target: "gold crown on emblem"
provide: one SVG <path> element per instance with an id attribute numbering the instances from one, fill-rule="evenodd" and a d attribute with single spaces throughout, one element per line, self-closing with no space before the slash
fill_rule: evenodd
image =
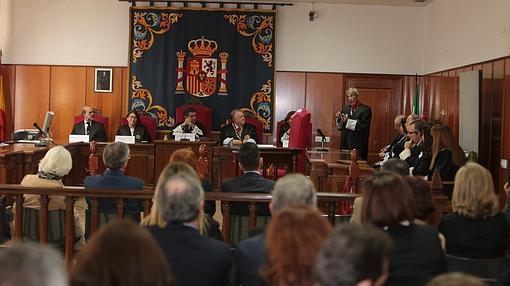
<path id="1" fill-rule="evenodd" d="M 189 41 L 188 46 L 189 51 L 194 55 L 192 56 L 211 56 L 217 49 L 217 45 L 216 41 L 212 40 L 205 39 L 203 36 L 201 39 L 198 39 Z"/>

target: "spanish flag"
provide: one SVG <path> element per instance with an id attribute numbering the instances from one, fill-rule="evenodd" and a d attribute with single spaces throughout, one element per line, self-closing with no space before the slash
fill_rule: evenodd
<path id="1" fill-rule="evenodd" d="M 6 118 L 5 113 L 6 109 L 6 105 L 4 89 L 3 80 L 2 67 L 1 60 L 2 56 L 2 52 L 0 49 L 0 141 L 4 141 L 5 137 L 5 129 L 6 121 L 5 123 Z"/>

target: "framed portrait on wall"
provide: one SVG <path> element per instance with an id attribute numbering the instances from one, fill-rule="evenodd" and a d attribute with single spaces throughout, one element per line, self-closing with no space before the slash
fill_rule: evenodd
<path id="1" fill-rule="evenodd" d="M 112 72 L 113 74 L 112 68 L 95 68 L 95 86 L 94 91 L 97 92 L 112 92 Z"/>

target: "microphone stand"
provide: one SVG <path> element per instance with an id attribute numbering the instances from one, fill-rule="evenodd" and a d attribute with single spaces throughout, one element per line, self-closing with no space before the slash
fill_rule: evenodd
<path id="1" fill-rule="evenodd" d="M 324 147 L 324 144 L 326 140 L 326 139 L 323 135 L 321 142 L 321 148 L 317 149 L 317 151 L 327 152 L 328 150 L 328 149 Z"/>

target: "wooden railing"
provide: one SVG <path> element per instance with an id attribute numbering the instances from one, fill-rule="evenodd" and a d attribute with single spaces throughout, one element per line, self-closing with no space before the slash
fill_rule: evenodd
<path id="1" fill-rule="evenodd" d="M 48 210 L 49 196 L 56 195 L 65 196 L 65 258 L 68 264 L 72 261 L 74 240 L 74 204 L 77 199 L 83 197 L 89 198 L 91 202 L 88 207 L 91 213 L 91 234 L 99 229 L 99 198 L 115 198 L 117 205 L 117 215 L 120 219 L 125 217 L 124 208 L 126 199 L 141 199 L 144 216 L 149 215 L 155 190 L 150 189 L 138 190 L 85 189 L 80 187 L 48 188 L 29 188 L 18 185 L 0 184 L 0 195 L 12 196 L 17 206 L 23 206 L 23 194 L 32 194 L 40 196 L 39 230 L 41 243 L 48 243 Z M 221 201 L 221 205 L 223 218 L 222 223 L 222 231 L 225 241 L 229 241 L 231 228 L 230 223 L 230 207 L 235 202 L 248 202 L 249 216 L 249 229 L 256 228 L 257 203 L 269 203 L 273 197 L 269 194 L 208 192 L 204 195 L 206 200 Z M 317 193 L 318 201 L 322 212 L 327 216 L 329 220 L 334 226 L 339 206 L 346 203 L 351 204 L 359 194 L 347 193 Z M 14 239 L 20 241 L 23 237 L 23 208 L 17 207 L 15 211 L 15 230 Z M 438 208 L 439 218 L 449 201 L 443 196 L 434 196 Z"/>

